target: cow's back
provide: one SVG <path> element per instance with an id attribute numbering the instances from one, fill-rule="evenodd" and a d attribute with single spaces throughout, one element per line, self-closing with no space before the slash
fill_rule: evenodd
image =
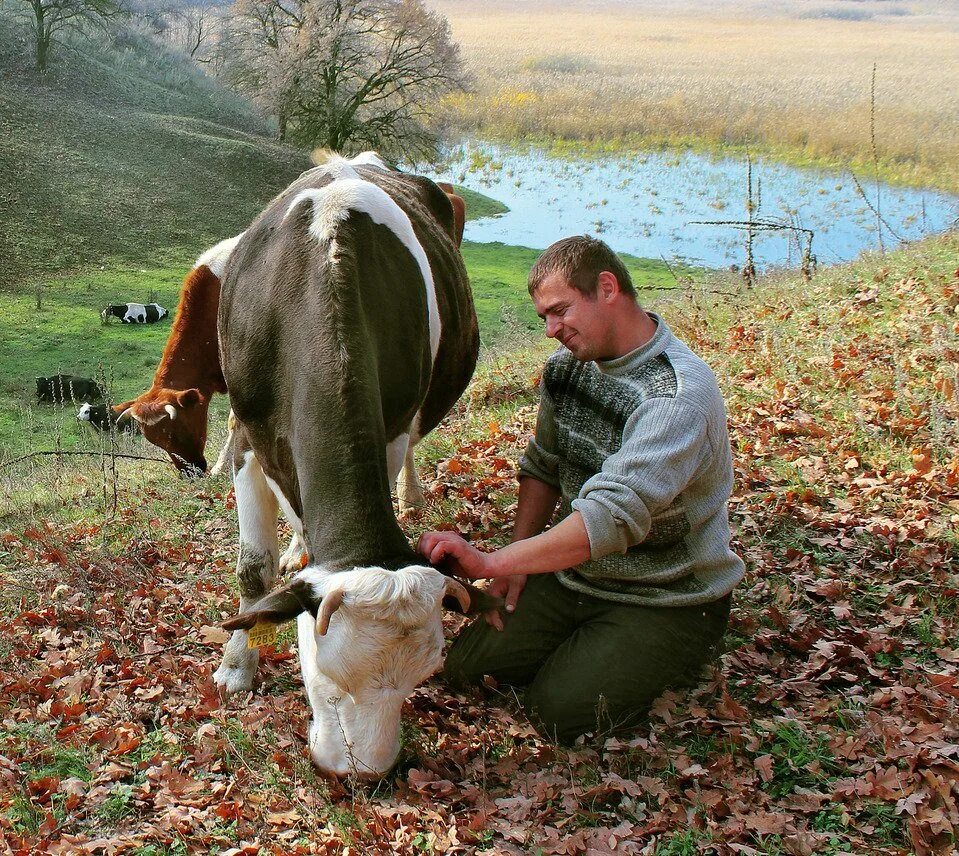
<path id="1" fill-rule="evenodd" d="M 331 226 L 325 207 L 338 191 L 324 170 L 311 170 L 274 201 L 246 233 L 232 254 L 222 287 L 219 327 L 222 366 L 234 411 L 267 474 L 276 481 L 297 515 L 330 516 L 337 502 L 368 506 L 354 511 L 358 528 L 392 515 L 386 466 L 386 444 L 411 430 L 421 434 L 433 427 L 461 393 L 474 367 L 475 351 L 450 370 L 453 358 L 475 340 L 475 318 L 462 262 L 443 217 L 452 217 L 446 196 L 429 181 L 370 168 L 356 171 L 385 191 L 408 217 L 428 262 L 445 335 L 440 335 L 435 373 L 430 338 L 427 285 L 421 267 L 402 238 L 378 217 L 352 210 Z M 398 545 L 399 528 L 381 537 Z M 356 483 L 362 483 L 364 496 L 356 497 Z M 422 408 L 421 430 L 414 418 Z"/>

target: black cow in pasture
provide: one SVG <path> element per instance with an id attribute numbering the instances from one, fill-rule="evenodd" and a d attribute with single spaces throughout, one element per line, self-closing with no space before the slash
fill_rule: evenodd
<path id="1" fill-rule="evenodd" d="M 143 304 L 137 303 L 126 303 L 124 304 L 113 304 L 106 307 L 101 314 L 101 318 L 106 323 L 110 317 L 118 318 L 124 323 L 154 323 L 168 316 L 168 310 L 156 303 Z"/>
<path id="2" fill-rule="evenodd" d="M 78 403 L 95 401 L 103 398 L 103 389 L 92 379 L 69 375 L 60 374 L 50 377 L 36 377 L 36 393 L 38 401 L 62 404 L 71 401 Z"/>
<path id="3" fill-rule="evenodd" d="M 103 403 L 96 405 L 85 403 L 80 408 L 76 417 L 79 421 L 86 422 L 95 430 L 101 432 L 107 432 L 114 430 L 132 434 L 138 432 L 139 424 L 134 420 L 125 420 L 121 425 L 117 426 L 118 416 L 114 410 Z"/>

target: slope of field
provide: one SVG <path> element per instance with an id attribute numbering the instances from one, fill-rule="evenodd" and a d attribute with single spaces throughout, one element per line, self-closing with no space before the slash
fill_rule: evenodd
<path id="1" fill-rule="evenodd" d="M 881 176 L 889 181 L 959 190 L 959 9 L 955 4 L 784 0 L 778 3 L 730 2 L 703 4 L 638 0 L 569 5 L 543 0 L 478 4 L 467 0 L 438 0 L 437 6 L 447 17 L 477 82 L 471 94 L 449 99 L 452 123 L 466 134 L 524 140 L 564 138 L 609 146 L 691 145 L 713 149 L 739 146 L 782 159 L 872 172 L 870 123 L 872 66 L 876 63 L 875 114 L 876 144 Z"/>
<path id="2" fill-rule="evenodd" d="M 0 832 L 14 852 L 157 854 L 282 852 L 288 854 L 463 852 L 685 856 L 696 854 L 945 856 L 959 843 L 959 635 L 956 525 L 959 521 L 958 237 L 951 235 L 825 272 L 809 287 L 793 277 L 724 295 L 687 293 L 655 301 L 654 308 L 714 366 L 728 402 L 737 475 L 732 511 L 736 547 L 747 561 L 747 577 L 736 594 L 726 652 L 696 689 L 661 696 L 644 730 L 567 750 L 537 738 L 506 688 L 457 694 L 434 678 L 405 704 L 400 763 L 378 786 L 328 782 L 314 773 L 305 750 L 308 718 L 290 629 L 263 655 L 255 694 L 221 703 L 210 680 L 225 636 L 216 624 L 234 611 L 235 518 L 228 479 L 180 482 L 169 465 L 106 459 L 31 459 L 0 470 L 8 510 L 0 550 Z M 483 364 L 466 397 L 420 458 L 429 506 L 403 523 L 410 536 L 451 520 L 487 547 L 508 539 L 515 489 L 515 462 L 533 428 L 542 346 L 523 346 Z"/>
<path id="3" fill-rule="evenodd" d="M 108 44 L 81 42 L 57 49 L 50 73 L 40 81 L 31 69 L 29 45 L 21 28 L 0 14 L 0 192 L 2 200 L 0 239 L 0 284 L 17 285 L 26 276 L 121 260 L 138 262 L 191 256 L 214 242 L 242 230 L 270 198 L 310 164 L 303 152 L 275 143 L 267 127 L 246 104 L 182 58 L 169 54 L 138 32 L 120 30 Z"/>

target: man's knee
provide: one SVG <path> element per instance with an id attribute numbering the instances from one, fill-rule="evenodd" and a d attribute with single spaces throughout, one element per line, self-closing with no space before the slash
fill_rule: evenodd
<path id="1" fill-rule="evenodd" d="M 602 692 L 584 692 L 582 688 L 554 682 L 538 681 L 526 692 L 525 708 L 532 722 L 544 736 L 562 744 L 571 744 L 582 735 L 605 736 L 635 727 L 649 708 L 639 704 L 626 706 L 620 701 L 612 700 Z"/>
<path id="2" fill-rule="evenodd" d="M 525 697 L 524 706 L 531 721 L 545 738 L 568 745 L 573 743 L 579 735 L 596 731 L 596 719 L 595 714 L 596 700 L 582 697 L 570 688 L 543 681 L 537 681 L 528 690 Z"/>

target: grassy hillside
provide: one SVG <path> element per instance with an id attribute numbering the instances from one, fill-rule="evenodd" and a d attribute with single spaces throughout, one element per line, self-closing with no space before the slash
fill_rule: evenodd
<path id="1" fill-rule="evenodd" d="M 33 73 L 24 30 L 0 13 L 0 192 L 4 196 L 0 241 L 0 285 L 20 284 L 25 276 L 121 260 L 139 262 L 188 257 L 245 227 L 266 202 L 310 164 L 306 154 L 274 142 L 270 130 L 246 104 L 180 57 L 166 52 L 145 36 L 133 31 L 119 31 L 107 44 L 81 42 L 57 49 L 50 73 L 42 81 Z"/>
<path id="2" fill-rule="evenodd" d="M 654 307 L 714 367 L 727 400 L 737 475 L 731 509 L 735 547 L 746 558 L 747 577 L 737 589 L 723 659 L 694 690 L 665 693 L 637 734 L 566 750 L 537 738 L 507 691 L 455 693 L 438 678 L 418 689 L 404 707 L 401 757 L 395 770 L 375 787 L 325 781 L 312 768 L 304 750 L 308 712 L 289 628 L 264 652 L 253 697 L 220 702 L 211 684 L 223 637 L 215 625 L 235 609 L 236 522 L 227 478 L 182 482 L 168 464 L 69 458 L 36 458 L 0 470 L 0 491 L 7 504 L 0 547 L 0 754 L 9 761 L 0 799 L 0 827 L 15 850 L 42 851 L 52 842 L 145 855 L 263 850 L 283 840 L 290 854 L 426 852 L 693 854 L 946 854 L 959 842 L 955 790 L 959 681 L 956 524 L 959 520 L 958 277 L 959 237 L 949 235 L 822 272 L 810 288 L 791 275 L 748 291 L 723 282 L 723 295 L 687 292 L 655 299 Z M 429 506 L 401 522 L 410 536 L 452 520 L 485 547 L 507 540 L 516 496 L 515 462 L 533 427 L 542 345 L 523 345 L 483 364 L 462 403 L 419 456 Z"/>

